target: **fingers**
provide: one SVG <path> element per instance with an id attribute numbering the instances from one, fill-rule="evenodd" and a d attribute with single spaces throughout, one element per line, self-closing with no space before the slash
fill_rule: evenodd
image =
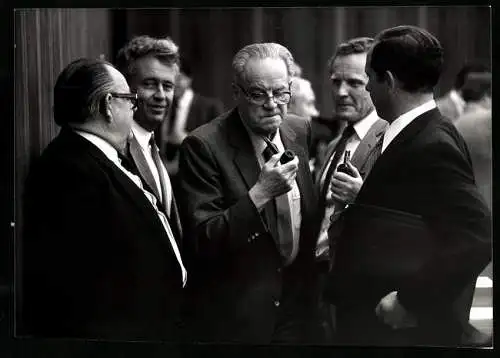
<path id="1" fill-rule="evenodd" d="M 280 157 L 281 157 L 281 153 L 275 153 L 265 164 L 265 165 L 271 167 L 275 167 L 279 161 Z"/>

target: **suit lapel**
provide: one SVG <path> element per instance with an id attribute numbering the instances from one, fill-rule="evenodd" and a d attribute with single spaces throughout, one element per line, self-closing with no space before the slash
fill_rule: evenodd
<path id="1" fill-rule="evenodd" d="M 362 177 L 364 178 L 366 174 L 364 166 L 369 153 L 375 145 L 381 136 L 384 132 L 387 126 L 387 122 L 379 118 L 370 128 L 365 136 L 358 146 L 350 162 L 359 170 Z"/>
<path id="2" fill-rule="evenodd" d="M 156 183 L 152 173 L 147 163 L 147 161 L 139 144 L 134 134 L 130 140 L 130 154 L 136 165 L 139 173 L 155 196 L 156 196 L 157 200 L 161 202 L 161 195 L 158 191 Z"/>
<path id="3" fill-rule="evenodd" d="M 371 177 L 374 173 L 383 172 L 387 169 L 383 169 L 391 166 L 401 158 L 405 156 L 404 148 L 409 145 L 422 129 L 426 127 L 430 120 L 431 120 L 437 116 L 440 117 L 440 113 L 436 108 L 423 114 L 416 118 L 397 135 L 391 142 L 375 163 L 375 164 L 370 175 Z"/>
<path id="4" fill-rule="evenodd" d="M 257 181 L 260 171 L 260 167 L 257 159 L 254 154 L 254 150 L 249 136 L 236 109 L 235 109 L 228 119 L 228 141 L 235 149 L 234 158 L 233 160 L 241 175 L 248 189 L 250 189 Z"/>
<path id="5" fill-rule="evenodd" d="M 261 170 L 257 159 L 254 153 L 254 149 L 249 136 L 236 109 L 234 109 L 232 114 L 228 118 L 228 141 L 235 150 L 233 160 L 235 165 L 242 177 L 248 190 L 257 182 L 259 174 Z M 276 222 L 276 214 L 275 201 L 271 200 L 265 206 L 263 212 L 263 224 L 277 243 L 278 241 Z"/>

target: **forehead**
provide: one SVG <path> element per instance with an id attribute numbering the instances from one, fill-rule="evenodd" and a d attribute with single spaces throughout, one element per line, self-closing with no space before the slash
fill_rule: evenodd
<path id="1" fill-rule="evenodd" d="M 105 65 L 106 68 L 113 82 L 114 86 L 117 90 L 121 90 L 127 92 L 129 91 L 129 87 L 127 82 L 123 74 L 113 67 L 109 66 L 110 65 Z"/>
<path id="2" fill-rule="evenodd" d="M 333 78 L 346 76 L 353 77 L 366 77 L 365 66 L 367 57 L 367 53 L 361 53 L 359 54 L 353 54 L 345 56 L 340 56 L 335 59 L 332 65 L 331 70 L 331 74 Z"/>
<path id="3" fill-rule="evenodd" d="M 285 63 L 282 59 L 270 58 L 261 59 L 255 58 L 250 58 L 245 67 L 245 74 L 247 85 L 251 87 L 273 88 L 287 86 L 289 81 L 288 71 Z"/>
<path id="4" fill-rule="evenodd" d="M 136 70 L 135 75 L 141 79 L 149 78 L 162 80 L 165 81 L 174 81 L 176 76 L 178 72 L 178 66 L 175 64 L 169 65 L 164 62 L 153 56 L 148 56 L 137 59 L 135 64 Z"/>

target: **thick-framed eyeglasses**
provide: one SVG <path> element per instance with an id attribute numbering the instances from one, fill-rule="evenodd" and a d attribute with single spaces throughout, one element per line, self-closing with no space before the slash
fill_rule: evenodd
<path id="1" fill-rule="evenodd" d="M 264 105 L 268 100 L 272 98 L 276 104 L 283 105 L 288 104 L 291 98 L 291 90 L 283 90 L 273 91 L 271 96 L 268 92 L 260 90 L 251 90 L 250 92 L 246 90 L 239 84 L 237 85 L 241 90 L 247 99 L 252 103 L 256 105 Z M 291 83 L 288 87 L 290 88 Z"/>
<path id="2" fill-rule="evenodd" d="M 122 93 L 112 92 L 109 94 L 113 97 L 118 98 L 128 99 L 132 104 L 133 109 L 135 110 L 137 107 L 138 101 L 138 97 L 137 93 Z"/>

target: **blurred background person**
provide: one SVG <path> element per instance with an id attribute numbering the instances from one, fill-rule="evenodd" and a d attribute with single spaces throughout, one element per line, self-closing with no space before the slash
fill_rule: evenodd
<path id="1" fill-rule="evenodd" d="M 178 167 L 178 153 L 180 145 L 189 132 L 215 118 L 224 111 L 224 106 L 221 100 L 199 94 L 192 88 L 193 78 L 193 74 L 191 64 L 187 58 L 181 56 L 180 61 L 180 70 L 176 78 L 176 82 L 172 107 L 169 116 L 169 120 L 164 122 L 160 129 L 161 133 L 161 141 L 160 145 L 162 154 L 166 159 L 167 169 L 172 179 L 174 188 L 176 188 Z"/>
<path id="2" fill-rule="evenodd" d="M 311 82 L 304 78 L 295 76 L 291 78 L 291 88 L 292 96 L 289 105 L 288 110 L 290 114 L 294 114 L 300 117 L 306 118 L 307 120 L 311 121 L 313 117 L 319 116 L 319 112 L 316 106 L 316 100 L 314 92 L 312 87 Z"/>
<path id="3" fill-rule="evenodd" d="M 470 73 L 462 90 L 462 95 L 466 103 L 464 111 L 455 122 L 457 128 L 465 139 L 470 152 L 476 181 L 479 188 L 490 208 L 492 207 L 492 120 L 491 97 L 491 73 Z"/>
<path id="4" fill-rule="evenodd" d="M 453 88 L 443 96 L 437 99 L 436 101 L 438 108 L 443 115 L 453 121 L 455 121 L 463 112 L 466 106 L 466 102 L 463 97 L 463 87 L 470 73 L 484 73 L 489 71 L 487 66 L 479 62 L 472 62 L 464 65 L 457 74 L 455 80 Z"/>

